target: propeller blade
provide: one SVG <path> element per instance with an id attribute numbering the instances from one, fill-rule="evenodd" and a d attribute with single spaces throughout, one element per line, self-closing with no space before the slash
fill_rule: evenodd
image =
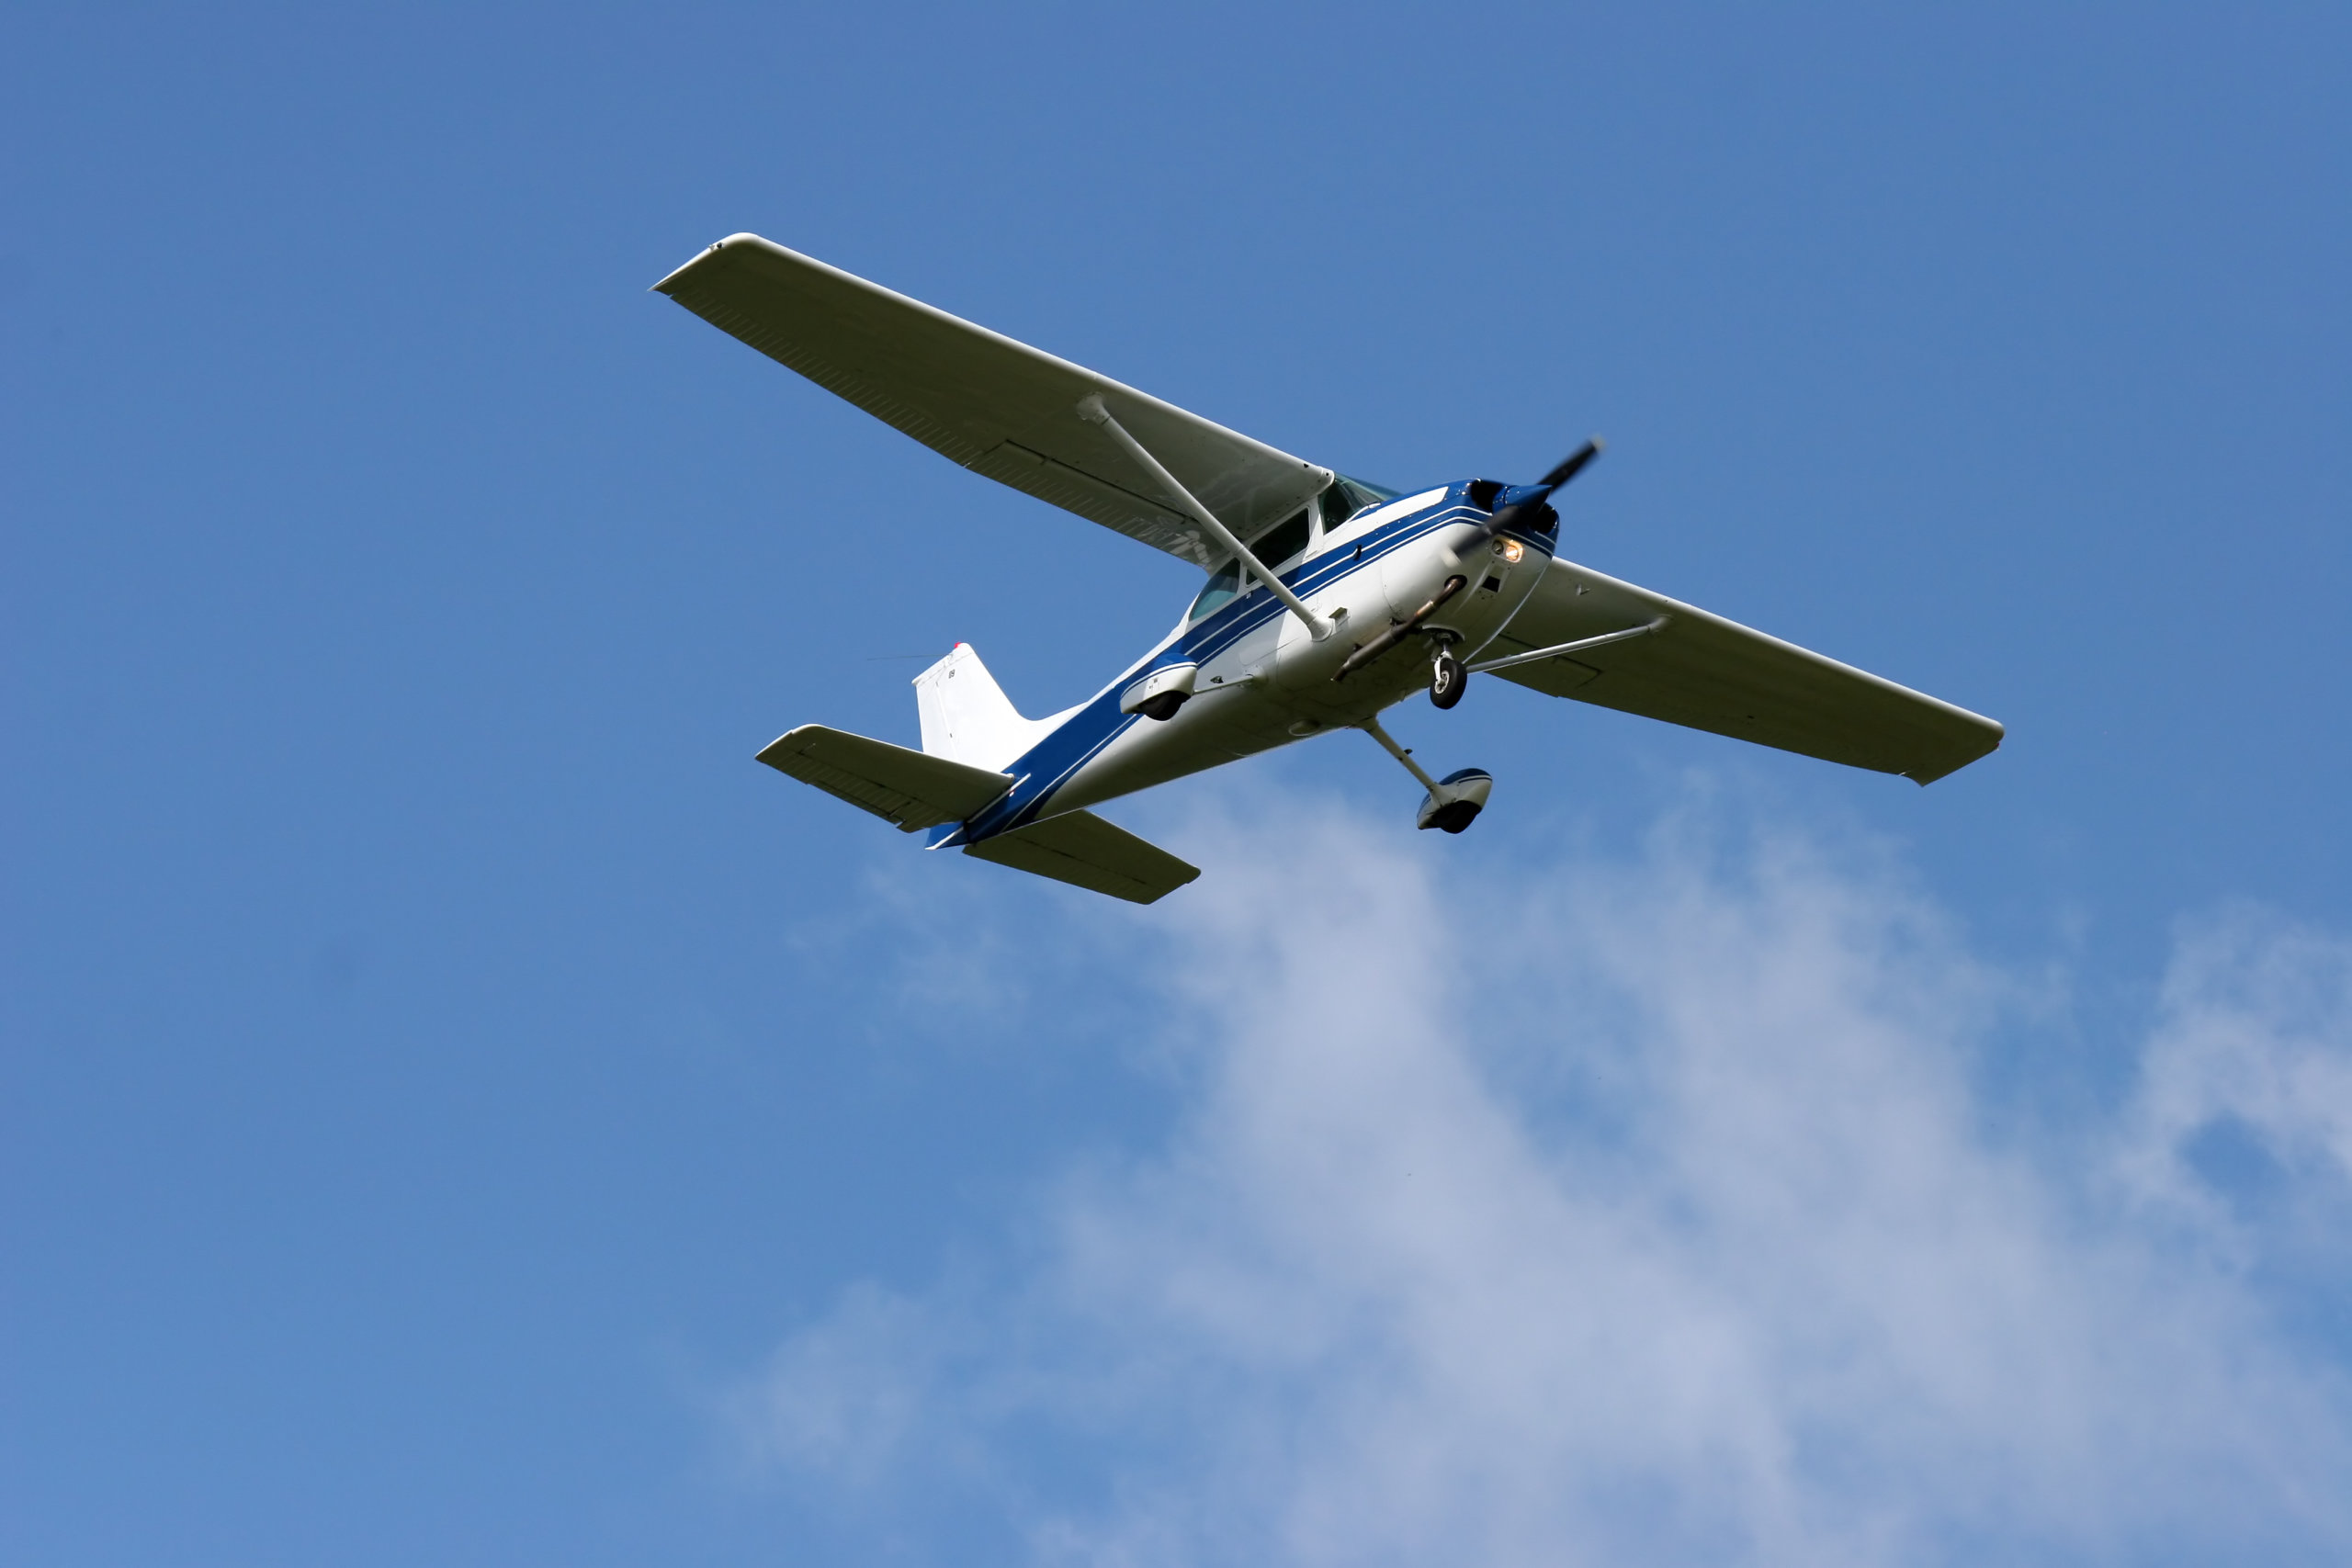
<path id="1" fill-rule="evenodd" d="M 1603 444 L 1599 437 L 1590 439 L 1544 478 L 1541 483 L 1547 494 L 1572 479 L 1601 452 Z"/>
<path id="2" fill-rule="evenodd" d="M 1463 548 L 1474 549 L 1519 520 L 1544 508 L 1552 494 L 1580 473 L 1603 450 L 1603 444 L 1597 435 L 1584 444 L 1541 479 L 1535 493 L 1514 501 L 1497 511 Z"/>

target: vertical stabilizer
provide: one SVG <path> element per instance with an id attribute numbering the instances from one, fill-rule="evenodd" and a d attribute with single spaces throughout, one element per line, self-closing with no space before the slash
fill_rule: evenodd
<path id="1" fill-rule="evenodd" d="M 950 654 L 914 679 L 923 752 L 990 771 L 1001 771 L 1054 729 L 1060 719 L 1029 720 L 1019 715 L 969 645 L 958 643 Z"/>

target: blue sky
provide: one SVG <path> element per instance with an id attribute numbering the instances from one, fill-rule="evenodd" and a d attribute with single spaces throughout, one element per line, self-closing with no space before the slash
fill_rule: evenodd
<path id="1" fill-rule="evenodd" d="M 430 9 L 324 14 L 223 7 L 14 11 L 0 24 L 6 790 L 4 1556 L 27 1562 L 1373 1562 L 2341 1561 L 2352 1540 L 2352 868 L 2345 602 L 2352 588 L 2352 29 L 2340 7 L 1617 8 Z M 1370 746 L 1338 736 L 1108 810 L 1207 874 L 1145 912 L 917 847 L 750 758 L 801 721 L 913 742 L 912 674 L 965 639 L 1033 715 L 1084 697 L 1163 630 L 1197 584 L 1184 566 L 954 468 L 644 290 L 704 243 L 754 230 L 1343 470 L 1393 485 L 1536 474 L 1594 430 L 1611 443 L 1565 508 L 1567 554 L 2003 719 L 2004 750 L 1928 791 L 1485 683 L 1448 716 L 1412 704 L 1392 725 L 1430 762 L 1492 770 L 1495 806 L 1459 840 L 1411 831 L 1416 789 Z"/>

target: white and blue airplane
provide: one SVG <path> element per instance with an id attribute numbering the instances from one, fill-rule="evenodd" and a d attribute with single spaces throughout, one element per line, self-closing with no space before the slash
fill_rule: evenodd
<path id="1" fill-rule="evenodd" d="M 1400 494 L 1297 458 L 1120 383 L 746 232 L 718 242 L 653 287 L 686 309 L 965 467 L 1198 565 L 1208 578 L 1171 631 L 1090 701 L 1044 719 L 1023 718 L 966 644 L 915 678 L 921 751 L 814 724 L 791 729 L 757 759 L 944 848 L 1142 904 L 1197 877 L 1197 869 L 1093 815 L 1089 807 L 1333 729 L 1364 731 L 1423 787 L 1417 825 L 1459 834 L 1487 803 L 1493 780 L 1477 768 L 1432 778 L 1383 728 L 1380 714 L 1425 687 L 1437 708 L 1453 708 L 1473 674 L 1928 784 L 1996 750 L 2004 728 L 1982 716 L 1561 558 L 1552 496 L 1599 453 L 1592 441 L 1532 486 L 1473 478 Z"/>

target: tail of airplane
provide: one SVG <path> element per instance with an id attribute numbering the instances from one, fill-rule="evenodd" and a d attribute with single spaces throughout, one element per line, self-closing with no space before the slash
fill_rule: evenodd
<path id="1" fill-rule="evenodd" d="M 921 752 L 821 726 L 799 726 L 761 750 L 758 760 L 910 832 L 968 819 L 1018 784 L 1007 768 L 1079 709 L 1037 721 L 1023 718 L 968 646 L 959 643 L 951 653 L 915 679 L 922 748 Z M 1198 869 L 1084 810 L 1063 812 L 964 846 L 966 854 L 1143 905 L 1150 903 L 1199 876 Z"/>
<path id="2" fill-rule="evenodd" d="M 927 754 L 993 772 L 1001 771 L 1050 733 L 1066 715 L 1042 720 L 1024 719 L 1016 710 L 968 644 L 958 643 L 950 654 L 915 678 L 922 750 Z"/>

